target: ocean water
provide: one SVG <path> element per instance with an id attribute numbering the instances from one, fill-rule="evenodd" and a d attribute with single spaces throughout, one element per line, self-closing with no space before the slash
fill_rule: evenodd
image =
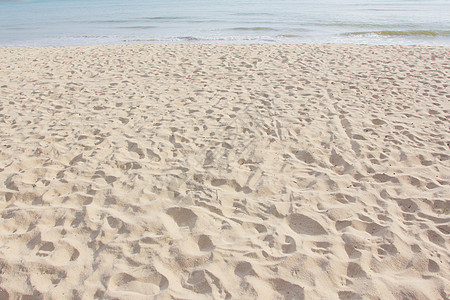
<path id="1" fill-rule="evenodd" d="M 0 46 L 58 46 L 138 43 L 336 43 L 436 45 L 450 46 L 450 0 L 269 0 L 140 0 L 41 0 L 19 1 L 0 0 Z"/>

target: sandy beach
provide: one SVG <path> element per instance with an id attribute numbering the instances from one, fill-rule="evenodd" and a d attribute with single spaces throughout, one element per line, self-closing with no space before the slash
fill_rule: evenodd
<path id="1" fill-rule="evenodd" d="M 257 45 L 132 45 L 38 48 L 0 48 L 0 299 L 142 299 L 450 299 L 450 47 L 411 46 L 305 45 Z"/>

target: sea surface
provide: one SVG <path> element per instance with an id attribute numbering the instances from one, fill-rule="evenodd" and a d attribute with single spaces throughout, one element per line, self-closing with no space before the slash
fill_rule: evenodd
<path id="1" fill-rule="evenodd" d="M 450 0 L 269 0 L 126 0 L 41 0 L 19 1 L 0 0 L 0 46 L 56 46 L 143 43 L 334 43 L 379 44 L 436 45 L 450 46 Z"/>

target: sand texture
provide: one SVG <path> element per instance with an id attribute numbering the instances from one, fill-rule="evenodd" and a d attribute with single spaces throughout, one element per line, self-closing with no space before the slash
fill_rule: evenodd
<path id="1" fill-rule="evenodd" d="M 450 294 L 450 86 L 450 47 L 321 45 L 125 45 L 115 46 L 52 48 L 0 48 L 0 299 L 112 299 L 406 299 L 448 299 Z"/>

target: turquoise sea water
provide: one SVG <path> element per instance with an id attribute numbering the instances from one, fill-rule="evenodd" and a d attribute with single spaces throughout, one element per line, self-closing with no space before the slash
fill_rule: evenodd
<path id="1" fill-rule="evenodd" d="M 0 46 L 40 46 L 87 45 L 129 43 L 338 43 L 439 45 L 450 46 L 450 0 L 377 0 L 373 1 L 357 0 L 232 0 L 226 1 L 208 0 L 56 0 L 6 1 L 0 0 Z"/>

